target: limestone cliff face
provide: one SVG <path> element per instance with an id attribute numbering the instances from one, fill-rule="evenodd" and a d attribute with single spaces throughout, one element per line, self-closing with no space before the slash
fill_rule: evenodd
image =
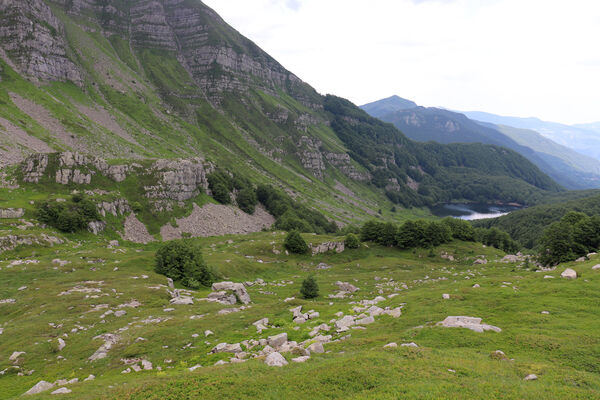
<path id="1" fill-rule="evenodd" d="M 44 82 L 53 81 L 71 81 L 79 85 L 83 84 L 81 70 L 67 57 L 67 47 L 64 37 L 64 30 L 62 25 L 49 8 L 42 0 L 0 0 L 0 46 L 5 54 L 19 70 L 23 74 L 36 80 Z"/>

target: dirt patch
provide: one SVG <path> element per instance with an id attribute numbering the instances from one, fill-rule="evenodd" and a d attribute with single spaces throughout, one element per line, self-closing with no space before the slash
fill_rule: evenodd
<path id="1" fill-rule="evenodd" d="M 100 106 L 93 108 L 82 105 L 78 105 L 77 107 L 79 111 L 95 123 L 109 130 L 130 143 L 137 145 L 139 145 L 135 139 L 124 129 L 120 126 L 113 116 L 104 108 Z"/>
<path id="2" fill-rule="evenodd" d="M 74 135 L 68 132 L 64 126 L 55 118 L 50 113 L 47 109 L 35 103 L 16 94 L 11 93 L 10 96 L 13 103 L 22 111 L 28 115 L 39 124 L 50 132 L 51 135 L 73 150 L 81 152 L 87 152 L 88 150 L 84 143 Z"/>
<path id="3" fill-rule="evenodd" d="M 250 215 L 245 213 L 236 207 L 223 205 L 207 204 L 202 207 L 195 205 L 191 215 L 177 220 L 177 227 L 167 224 L 161 228 L 161 233 L 163 240 L 167 240 L 178 239 L 182 237 L 182 233 L 188 233 L 195 237 L 199 237 L 218 236 L 228 234 L 242 234 L 261 231 L 264 228 L 269 228 L 274 224 L 275 220 L 263 207 L 257 206 L 254 214 Z"/>
<path id="4" fill-rule="evenodd" d="M 124 233 L 121 235 L 123 239 L 136 243 L 141 243 L 145 244 L 151 242 L 155 240 L 153 236 L 149 234 L 148 230 L 144 224 L 138 220 L 134 213 L 130 213 L 127 217 L 124 224 Z"/>
<path id="5" fill-rule="evenodd" d="M 53 151 L 46 143 L 39 139 L 30 135 L 22 129 L 4 118 L 0 118 L 0 169 L 4 166 L 21 162 L 29 152 L 46 153 Z"/>

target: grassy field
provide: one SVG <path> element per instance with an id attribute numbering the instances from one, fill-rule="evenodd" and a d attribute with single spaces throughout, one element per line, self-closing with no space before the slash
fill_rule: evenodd
<path id="1" fill-rule="evenodd" d="M 371 245 L 337 254 L 296 256 L 274 255 L 273 248 L 282 250 L 283 233 L 265 232 L 248 235 L 196 239 L 202 244 L 206 261 L 226 279 L 240 282 L 264 279 L 267 285 L 248 287 L 252 302 L 248 309 L 224 315 L 216 313 L 227 306 L 195 300 L 194 305 L 171 306 L 164 286 L 167 279 L 153 272 L 153 255 L 157 245 L 135 245 L 124 242 L 112 250 L 103 239 L 68 237 L 65 244 L 53 247 L 24 247 L 0 255 L 0 299 L 16 299 L 14 304 L 0 304 L 0 371 L 17 365 L 31 376 L 8 372 L 0 377 L 0 399 L 18 398 L 40 380 L 79 379 L 61 399 L 173 399 L 232 398 L 296 399 L 313 398 L 388 399 L 407 398 L 430 399 L 537 399 L 541 398 L 590 399 L 600 398 L 600 329 L 598 292 L 600 273 L 591 269 L 597 260 L 562 266 L 551 272 L 533 272 L 516 265 L 495 262 L 503 257 L 502 252 L 473 243 L 456 242 L 433 250 L 401 251 Z M 213 366 L 219 360 L 229 361 L 230 353 L 207 354 L 216 344 L 263 338 L 286 331 L 290 340 L 304 341 L 314 326 L 330 322 L 338 311 L 351 316 L 356 302 L 381 295 L 387 298 L 377 306 L 403 307 L 402 317 L 378 316 L 372 324 L 340 334 L 330 331 L 334 339 L 350 334 L 347 339 L 325 344 L 325 354 L 313 354 L 305 364 L 292 363 L 281 368 L 267 366 L 262 359 L 251 359 L 244 363 Z M 503 331 L 478 333 L 466 329 L 438 327 L 434 324 L 451 315 L 482 317 L 483 322 L 500 327 Z M 95 336 L 117 332 L 121 338 L 104 359 L 91 362 L 87 359 L 104 343 Z M 314 273 L 322 295 L 313 301 L 300 299 L 299 290 L 302 279 Z M 296 326 L 289 309 L 299 305 L 319 312 L 321 317 Z M 154 363 L 152 371 L 121 373 L 127 368 L 122 359 L 141 358 Z M 336 280 L 352 283 L 361 289 L 345 299 L 330 299 L 327 295 L 337 293 Z M 272 327 L 259 335 L 252 322 L 267 316 Z M 559 277 L 564 267 L 573 267 L 581 276 L 572 282 Z M 419 347 L 382 348 L 387 343 L 416 343 Z M 306 241 L 316 243 L 334 238 L 306 235 Z M 473 259 L 482 254 L 490 261 L 485 265 L 473 265 Z M 60 296 L 74 287 L 96 289 L 93 293 L 72 292 Z M 492 359 L 494 350 L 502 350 L 510 360 Z M 110 310 L 126 310 L 126 316 L 101 315 Z M 14 364 L 8 360 L 14 351 L 25 351 Z M 118 307 L 133 300 L 141 302 L 138 308 Z M 456 256 L 456 262 L 440 258 L 442 251 Z M 15 260 L 35 260 L 40 262 L 9 266 Z M 196 299 L 208 296 L 209 288 L 192 294 Z M 56 387 L 32 398 L 47 398 Z M 537 374 L 537 381 L 523 381 L 528 374 Z M 70 262 L 62 266 L 51 262 L 56 258 Z M 59 352 L 58 337 L 67 343 Z M 203 366 L 191 373 L 187 368 L 199 364 Z M 322 261 L 332 268 L 316 269 Z M 96 380 L 80 382 L 92 373 Z M 208 328 L 215 335 L 203 336 Z"/>

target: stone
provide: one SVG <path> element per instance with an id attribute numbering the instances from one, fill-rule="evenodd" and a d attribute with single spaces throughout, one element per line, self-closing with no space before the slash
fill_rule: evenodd
<path id="1" fill-rule="evenodd" d="M 411 347 L 415 348 L 419 347 L 416 343 L 412 342 L 408 343 L 405 343 L 401 344 L 401 347 Z"/>
<path id="2" fill-rule="evenodd" d="M 153 369 L 153 365 L 150 361 L 143 359 L 141 362 L 142 368 L 145 370 L 151 370 Z"/>
<path id="3" fill-rule="evenodd" d="M 541 314 L 548 315 L 551 313 L 547 311 L 542 311 Z"/>
<path id="4" fill-rule="evenodd" d="M 489 262 L 485 259 L 483 258 L 479 258 L 477 259 L 472 263 L 475 265 L 484 265 L 488 263 Z"/>
<path id="5" fill-rule="evenodd" d="M 383 346 L 385 348 L 396 348 L 398 347 L 397 343 L 393 342 L 389 343 Z"/>
<path id="6" fill-rule="evenodd" d="M 485 324 L 481 324 L 482 319 L 481 318 L 462 316 L 448 316 L 445 320 L 438 323 L 438 325 L 449 328 L 454 328 L 454 327 L 470 329 L 476 332 L 483 332 L 489 330 L 497 332 L 501 332 L 500 328 L 491 325 Z"/>
<path id="7" fill-rule="evenodd" d="M 336 284 L 338 286 L 339 290 L 344 292 L 353 293 L 359 290 L 360 289 L 351 284 L 347 282 L 345 282 L 337 281 Z"/>
<path id="8" fill-rule="evenodd" d="M 576 258 L 576 262 L 582 262 L 586 261 L 586 257 L 584 256 L 585 257 L 581 257 L 577 259 Z"/>
<path id="9" fill-rule="evenodd" d="M 221 291 L 217 292 L 213 292 L 211 293 L 207 296 L 207 300 L 210 301 L 217 302 L 223 304 L 232 305 L 237 303 L 237 300 L 234 294 L 230 294 L 225 291 Z"/>
<path id="10" fill-rule="evenodd" d="M 482 287 L 478 284 L 475 284 L 471 287 L 475 288 L 479 288 Z"/>
<path id="11" fill-rule="evenodd" d="M 0 219 L 15 219 L 22 218 L 24 215 L 24 209 L 20 208 L 0 208 Z"/>
<path id="12" fill-rule="evenodd" d="M 171 278 L 167 278 L 167 282 L 168 286 L 171 290 L 174 290 L 175 289 L 173 279 Z"/>
<path id="13" fill-rule="evenodd" d="M 207 337 L 214 334 L 211 330 L 205 330 L 204 335 L 205 333 L 205 337 Z"/>
<path id="14" fill-rule="evenodd" d="M 442 295 L 442 298 L 445 299 L 450 299 L 450 295 L 445 293 L 445 294 Z"/>
<path id="15" fill-rule="evenodd" d="M 531 381 L 536 380 L 539 378 L 534 374 L 530 374 L 528 375 L 523 379 L 526 381 Z"/>
<path id="16" fill-rule="evenodd" d="M 114 314 L 116 317 L 120 317 L 125 315 L 128 313 L 124 310 L 119 310 L 114 313 Z"/>
<path id="17" fill-rule="evenodd" d="M 39 382 L 26 392 L 24 393 L 27 395 L 31 395 L 40 393 L 48 390 L 55 386 L 54 385 L 53 383 L 47 382 L 43 380 Z"/>
<path id="18" fill-rule="evenodd" d="M 18 358 L 22 355 L 26 354 L 26 352 L 20 352 L 16 351 L 18 352 L 13 352 L 9 358 L 9 361 L 14 362 L 16 362 Z"/>
<path id="19" fill-rule="evenodd" d="M 355 325 L 355 321 L 353 316 L 345 316 L 339 320 L 338 319 L 335 323 L 336 328 L 340 329 L 345 327 L 346 328 Z"/>
<path id="20" fill-rule="evenodd" d="M 592 270 L 599 270 L 600 268 L 600 264 L 598 264 L 594 266 L 593 265 Z"/>
<path id="21" fill-rule="evenodd" d="M 510 359 L 505 355 L 505 353 L 504 352 L 500 350 L 496 350 L 490 354 L 490 358 L 497 360 L 506 361 Z"/>
<path id="22" fill-rule="evenodd" d="M 291 360 L 292 362 L 301 363 L 306 362 L 309 358 L 310 360 L 310 356 L 298 356 L 300 357 L 292 358 Z"/>
<path id="23" fill-rule="evenodd" d="M 402 312 L 402 311 L 401 307 L 396 307 L 396 308 L 388 310 L 385 310 L 384 313 L 393 317 L 393 318 L 397 318 L 401 316 Z"/>
<path id="24" fill-rule="evenodd" d="M 276 349 L 280 347 L 287 342 L 288 336 L 287 338 L 287 333 L 282 333 L 274 336 L 270 336 L 268 339 L 268 344 L 274 348 Z"/>
<path id="25" fill-rule="evenodd" d="M 104 344 L 100 346 L 98 350 L 91 356 L 89 358 L 90 361 L 96 361 L 94 360 L 102 359 L 106 357 L 109 350 L 120 340 L 120 336 L 110 333 L 105 334 L 94 337 L 94 339 L 104 339 Z"/>
<path id="26" fill-rule="evenodd" d="M 95 375 L 91 374 L 86 378 L 85 377 L 84 382 L 87 381 L 91 381 L 95 379 L 96 378 Z"/>
<path id="27" fill-rule="evenodd" d="M 197 364 L 193 366 L 187 369 L 191 372 L 192 372 L 202 367 L 200 364 Z"/>
<path id="28" fill-rule="evenodd" d="M 323 344 L 319 342 L 314 342 L 316 343 L 312 343 L 307 349 L 308 350 L 312 353 L 324 353 L 324 349 Z"/>
<path id="29" fill-rule="evenodd" d="M 375 320 L 373 316 L 367 316 L 369 317 L 362 318 L 355 321 L 356 324 L 359 325 L 363 325 L 370 324 L 375 322 Z"/>
<path id="30" fill-rule="evenodd" d="M 231 353 L 238 353 L 243 351 L 239 343 L 232 344 L 224 343 L 220 343 L 211 350 L 211 353 L 220 353 L 224 352 Z"/>
<path id="31" fill-rule="evenodd" d="M 287 365 L 288 363 L 285 359 L 280 353 L 276 352 L 273 352 L 266 356 L 265 362 L 268 366 L 272 366 L 281 367 Z"/>
<path id="32" fill-rule="evenodd" d="M 244 304 L 249 304 L 251 301 L 250 297 L 244 285 L 240 283 L 236 283 L 225 281 L 227 282 L 222 282 L 212 284 L 212 290 L 217 292 L 222 291 L 232 291 L 240 302 Z"/>
<path id="33" fill-rule="evenodd" d="M 62 387 L 50 393 L 53 395 L 62 394 L 67 394 L 72 392 L 72 390 L 65 387 Z"/>
<path id="34" fill-rule="evenodd" d="M 58 338 L 58 351 L 62 351 L 66 345 L 65 341 L 61 338 Z"/>
<path id="35" fill-rule="evenodd" d="M 561 273 L 561 277 L 567 279 L 576 279 L 577 277 L 577 273 L 575 270 L 568 268 L 566 270 Z"/>
<path id="36" fill-rule="evenodd" d="M 173 298 L 170 300 L 170 304 L 175 305 L 192 305 L 194 304 L 193 299 L 192 297 L 186 296 L 181 296 Z"/>

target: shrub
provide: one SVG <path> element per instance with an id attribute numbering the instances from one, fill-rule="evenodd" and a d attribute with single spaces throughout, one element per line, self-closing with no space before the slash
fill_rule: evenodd
<path id="1" fill-rule="evenodd" d="M 155 268 L 156 272 L 176 281 L 180 281 L 184 286 L 196 289 L 201 286 L 210 286 L 214 281 L 216 277 L 213 271 L 205 265 L 200 247 L 189 240 L 174 240 L 166 243 L 160 247 L 155 256 L 156 263 Z"/>
<path id="2" fill-rule="evenodd" d="M 319 293 L 319 289 L 316 280 L 312 275 L 303 280 L 302 285 L 300 291 L 304 299 L 310 299 L 318 297 Z"/>
<path id="3" fill-rule="evenodd" d="M 37 217 L 39 221 L 60 230 L 64 232 L 74 232 L 87 229 L 89 222 L 101 219 L 96 206 L 92 201 L 79 194 L 75 194 L 70 201 L 64 202 L 60 202 L 47 200 L 37 206 Z"/>
<path id="4" fill-rule="evenodd" d="M 284 247 L 289 251 L 293 253 L 300 254 L 305 254 L 308 250 L 308 246 L 298 231 L 294 230 L 289 232 L 285 239 L 284 243 Z"/>
<path id="5" fill-rule="evenodd" d="M 352 249 L 356 249 L 360 247 L 360 242 L 358 238 L 355 234 L 351 233 L 347 234 L 349 235 L 346 235 L 344 243 L 346 248 Z"/>
<path id="6" fill-rule="evenodd" d="M 475 237 L 475 232 L 472 224 L 464 220 L 459 219 L 450 217 L 442 219 L 442 223 L 450 228 L 453 238 L 460 240 L 467 241 L 474 241 Z"/>
<path id="7" fill-rule="evenodd" d="M 255 207 L 258 202 L 256 192 L 252 187 L 247 187 L 242 189 L 237 193 L 236 200 L 237 204 L 240 209 L 248 214 L 253 214 L 255 210 Z"/>

